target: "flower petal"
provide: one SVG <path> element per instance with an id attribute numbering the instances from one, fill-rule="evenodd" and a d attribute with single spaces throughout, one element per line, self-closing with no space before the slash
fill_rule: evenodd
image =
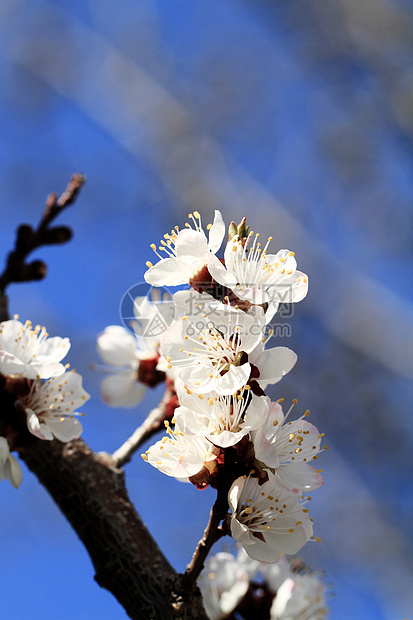
<path id="1" fill-rule="evenodd" d="M 235 288 L 237 283 L 234 273 L 232 271 L 228 271 L 215 254 L 209 253 L 207 257 L 207 262 L 208 270 L 212 277 L 219 283 L 231 289 Z"/>
<path id="2" fill-rule="evenodd" d="M 107 364 L 117 366 L 127 366 L 136 361 L 136 356 L 137 340 L 130 332 L 123 327 L 118 325 L 109 325 L 98 337 L 96 347 L 99 354 L 103 361 Z"/>
<path id="3" fill-rule="evenodd" d="M 216 253 L 219 249 L 222 243 L 223 239 L 225 235 L 225 224 L 223 220 L 222 216 L 219 210 L 215 210 L 215 214 L 213 223 L 209 231 L 209 237 L 208 248 L 212 253 Z"/>
<path id="4" fill-rule="evenodd" d="M 53 440 L 53 435 L 45 423 L 41 423 L 39 419 L 33 410 L 28 408 L 26 409 L 27 421 L 28 430 L 34 435 L 43 440 Z"/>
<path id="5" fill-rule="evenodd" d="M 258 361 L 258 366 L 260 371 L 260 375 L 258 382 L 264 390 L 268 384 L 274 384 L 281 380 L 283 376 L 289 372 L 294 366 L 297 360 L 297 355 L 290 349 L 286 347 L 274 347 L 263 352 Z"/>
<path id="6" fill-rule="evenodd" d="M 189 229 L 184 229 L 179 232 L 177 237 L 175 249 L 177 258 L 185 263 L 190 263 L 201 260 L 207 254 L 208 250 L 207 240 L 204 233 L 188 228 Z"/>
<path id="7" fill-rule="evenodd" d="M 22 481 L 22 477 L 23 475 L 21 466 L 17 460 L 14 455 L 10 454 L 9 458 L 5 465 L 5 475 L 11 483 L 13 487 L 17 489 L 20 485 Z"/>
<path id="8" fill-rule="evenodd" d="M 188 283 L 188 273 L 182 262 L 175 258 L 167 258 L 161 260 L 146 271 L 144 275 L 145 281 L 152 286 L 174 286 Z"/>
<path id="9" fill-rule="evenodd" d="M 55 418 L 49 418 L 45 423 L 56 439 L 60 441 L 65 443 L 72 440 L 80 437 L 83 429 L 82 425 L 78 419 L 68 417 L 70 418 L 64 418 L 60 420 Z"/>
<path id="10" fill-rule="evenodd" d="M 218 377 L 215 381 L 215 390 L 218 394 L 225 395 L 233 394 L 247 384 L 251 371 L 251 367 L 249 363 L 245 363 L 244 365 L 238 366 L 231 364 L 228 371 L 223 375 Z"/>
<path id="11" fill-rule="evenodd" d="M 112 407 L 130 408 L 139 403 L 145 393 L 146 387 L 142 384 L 138 382 L 134 373 L 118 373 L 104 378 L 101 384 L 101 394 L 102 398 L 106 404 Z"/>

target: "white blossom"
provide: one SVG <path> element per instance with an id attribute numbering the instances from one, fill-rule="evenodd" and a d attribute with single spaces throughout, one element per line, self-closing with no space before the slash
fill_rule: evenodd
<path id="1" fill-rule="evenodd" d="M 267 585 L 272 592 L 277 592 L 282 583 L 291 576 L 292 572 L 290 563 L 286 556 L 282 556 L 278 562 L 274 564 L 260 563 L 259 567 L 259 571 L 264 578 Z"/>
<path id="2" fill-rule="evenodd" d="M 188 223 L 186 229 L 181 230 L 177 227 L 165 235 L 165 240 L 161 240 L 161 245 L 157 249 L 155 244 L 150 245 L 160 260 L 153 266 L 149 261 L 147 264 L 149 268 L 144 276 L 146 281 L 153 286 L 165 286 L 186 284 L 194 276 L 206 265 L 209 254 L 217 252 L 221 245 L 225 232 L 225 226 L 220 212 L 216 210 L 213 224 L 210 228 L 208 240 L 203 230 L 200 214 L 196 211 L 188 215 L 194 228 Z"/>
<path id="3" fill-rule="evenodd" d="M 265 469 L 271 468 L 277 475 L 285 486 L 292 489 L 297 488 L 302 491 L 311 491 L 321 486 L 323 482 L 321 471 L 314 468 L 309 463 L 317 459 L 322 437 L 317 428 L 305 420 L 307 413 L 296 421 L 286 421 L 292 408 L 285 415 L 279 402 L 271 403 L 268 416 L 262 426 L 251 434 L 254 444 L 255 457 L 264 464 Z"/>
<path id="4" fill-rule="evenodd" d="M 16 458 L 10 452 L 8 441 L 5 437 L 0 437 L 0 480 L 8 479 L 12 486 L 17 489 L 20 485 L 22 480 L 22 470 L 20 465 Z"/>
<path id="5" fill-rule="evenodd" d="M 308 276 L 298 271 L 294 253 L 287 250 L 281 250 L 276 254 L 267 254 L 267 248 L 273 237 L 269 237 L 263 249 L 258 241 L 259 234 L 254 235 L 251 231 L 247 238 L 240 238 L 236 235 L 228 241 L 225 251 L 225 267 L 214 254 L 208 255 L 208 268 L 210 273 L 217 282 L 231 289 L 236 296 L 253 304 L 268 304 L 266 316 L 268 322 L 273 316 L 281 303 L 288 303 L 301 301 L 306 295 L 308 290 Z"/>
<path id="6" fill-rule="evenodd" d="M 251 367 L 242 354 L 251 352 L 260 342 L 263 326 L 263 315 L 252 316 L 224 304 L 218 304 L 212 317 L 202 313 L 184 317 L 176 322 L 164 333 L 161 346 L 162 352 L 170 365 L 179 369 L 179 377 L 187 384 L 189 388 L 197 393 L 215 391 L 219 394 L 232 394 L 248 383 Z"/>
<path id="7" fill-rule="evenodd" d="M 233 554 L 226 552 L 220 552 L 207 559 L 204 569 L 200 575 L 197 582 L 202 594 L 205 609 L 210 620 L 220 620 L 224 618 L 234 610 L 248 591 L 250 580 L 258 569 L 258 563 L 248 558 L 249 561 L 241 560 L 239 554 L 237 558 Z"/>
<path id="8" fill-rule="evenodd" d="M 64 442 L 80 437 L 82 430 L 82 424 L 73 416 L 82 415 L 76 411 L 91 397 L 82 387 L 82 377 L 77 373 L 70 371 L 59 377 L 52 378 L 44 382 L 38 380 L 34 381 L 29 394 L 21 399 L 26 411 L 28 430 L 39 439 L 50 440 L 54 438 Z"/>
<path id="9" fill-rule="evenodd" d="M 167 435 L 150 447 L 142 457 L 153 466 L 157 468 L 162 472 L 181 481 L 186 481 L 200 472 L 204 466 L 208 467 L 208 464 L 215 461 L 220 451 L 207 440 L 203 437 L 186 435 L 182 430 L 177 419 L 174 431 L 166 421 L 166 425 Z"/>
<path id="10" fill-rule="evenodd" d="M 273 601 L 270 613 L 271 620 L 326 620 L 328 613 L 326 595 L 326 589 L 319 577 L 317 573 L 313 573 L 309 572 L 304 574 L 292 573 L 290 578 L 286 579 L 279 588 Z"/>
<path id="11" fill-rule="evenodd" d="M 49 337 L 45 327 L 37 326 L 33 329 L 31 321 L 27 321 L 23 325 L 18 319 L 16 314 L 14 319 L 0 323 L 0 372 L 5 375 L 19 375 L 29 379 L 42 378 L 48 378 L 52 376 L 59 376 L 65 372 L 65 366 L 60 363 L 70 349 L 70 342 L 68 338 L 54 337 Z"/>
<path id="12" fill-rule="evenodd" d="M 122 326 L 110 325 L 98 336 L 96 348 L 103 361 L 107 364 L 112 373 L 103 379 L 101 385 L 101 396 L 105 403 L 112 407 L 130 408 L 136 405 L 142 398 L 146 390 L 146 386 L 138 381 L 138 370 L 141 360 L 158 358 L 159 354 L 154 343 L 143 338 L 138 341 L 135 335 Z"/>
<path id="13" fill-rule="evenodd" d="M 231 534 L 240 543 L 251 558 L 268 563 L 274 563 L 278 561 L 281 553 L 294 554 L 307 542 L 312 535 L 312 525 L 307 511 L 300 502 L 302 496 L 298 490 L 294 492 L 285 488 L 271 472 L 268 472 L 268 480 L 260 485 L 258 479 L 254 477 L 241 477 L 234 481 L 228 495 L 229 506 L 232 512 L 231 521 Z"/>
<path id="14" fill-rule="evenodd" d="M 169 378 L 174 379 L 174 374 L 167 366 L 167 362 L 160 354 L 160 338 L 163 332 L 172 323 L 174 310 L 171 298 L 164 294 L 162 298 L 150 299 L 147 295 L 134 298 L 133 310 L 135 317 L 130 323 L 134 333 L 121 326 L 115 325 L 108 326 L 98 337 L 96 348 L 103 361 L 109 366 L 105 370 L 111 374 L 104 378 L 101 384 L 101 396 L 105 403 L 113 407 L 131 408 L 140 402 L 146 390 L 146 385 L 155 386 L 159 381 L 156 371 L 164 372 Z"/>
<path id="15" fill-rule="evenodd" d="M 175 418 L 180 420 L 180 424 L 185 433 L 204 436 L 214 444 L 223 448 L 236 444 L 252 430 L 257 429 L 263 424 L 266 419 L 268 411 L 268 400 L 265 396 L 257 397 L 248 389 L 242 388 L 233 395 L 221 395 L 211 392 L 204 394 L 193 393 L 187 388 L 180 387 L 177 392 L 181 406 L 175 410 Z"/>

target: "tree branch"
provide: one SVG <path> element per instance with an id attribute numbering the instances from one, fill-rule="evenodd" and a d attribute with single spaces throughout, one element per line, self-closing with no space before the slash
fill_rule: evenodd
<path id="1" fill-rule="evenodd" d="M 61 226 L 50 228 L 50 224 L 65 208 L 73 203 L 86 179 L 79 173 L 75 173 L 71 178 L 65 190 L 60 197 L 55 193 L 50 194 L 47 199 L 44 211 L 38 227 L 35 231 L 29 224 L 23 224 L 18 228 L 14 250 L 9 253 L 4 271 L 0 276 L 0 291 L 2 295 L 2 305 L 7 304 L 7 299 L 4 293 L 9 284 L 43 279 L 47 272 L 47 266 L 42 260 L 36 260 L 30 263 L 26 263 L 26 259 L 31 252 L 44 245 L 59 244 L 67 242 L 72 236 L 71 229 L 65 226 Z M 2 315 L 7 316 L 7 310 L 2 309 Z"/>
<path id="2" fill-rule="evenodd" d="M 225 518 L 228 510 L 228 502 L 227 498 L 228 490 L 228 486 L 219 488 L 216 501 L 210 511 L 210 517 L 202 538 L 199 542 L 191 560 L 187 567 L 185 572 L 181 579 L 181 583 L 184 591 L 189 590 L 194 586 L 198 577 L 204 566 L 205 561 L 209 552 L 214 544 L 222 537 L 228 533 L 225 528 L 225 523 L 220 527 L 220 522 Z"/>
<path id="3" fill-rule="evenodd" d="M 64 444 L 57 441 L 38 441 L 22 450 L 20 456 L 45 487 L 77 533 L 89 553 L 96 571 L 95 579 L 97 583 L 111 592 L 133 620 L 207 620 L 199 590 L 195 588 L 180 589 L 180 576 L 176 573 L 162 553 L 131 503 L 125 487 L 123 471 L 113 466 L 110 455 L 96 454 L 80 439 Z"/>

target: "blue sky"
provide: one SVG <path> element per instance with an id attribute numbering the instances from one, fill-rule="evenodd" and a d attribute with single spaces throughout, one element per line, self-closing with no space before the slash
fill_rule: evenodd
<path id="1" fill-rule="evenodd" d="M 335 594 L 331 602 L 331 620 L 359 619 L 396 620 L 407 617 L 413 604 L 408 585 L 411 580 L 412 432 L 408 411 L 411 400 L 412 236 L 412 126 L 408 110 L 407 72 L 412 53 L 407 35 L 413 18 L 409 7 L 395 1 L 379 29 L 378 18 L 366 22 L 356 9 L 339 14 L 332 7 L 320 14 L 312 1 L 304 12 L 299 0 L 290 3 L 147 0 L 140 3 L 110 0 L 30 2 L 0 2 L 0 209 L 0 246 L 4 254 L 11 248 L 18 223 L 38 221 L 47 192 L 63 190 L 71 173 L 78 170 L 89 178 L 77 202 L 60 220 L 76 233 L 69 245 L 43 249 L 37 254 L 49 264 L 49 275 L 43 282 L 9 288 L 11 312 L 46 326 L 50 334 L 70 337 L 73 345 L 67 360 L 84 376 L 84 386 L 93 396 L 86 409 L 84 438 L 96 450 L 115 451 L 159 398 L 159 392 L 148 394 L 135 412 L 107 409 L 99 400 L 100 373 L 89 369 L 98 360 L 94 348 L 96 336 L 107 324 L 120 324 L 119 305 L 125 291 L 143 280 L 146 260 L 152 260 L 150 246 L 175 224 L 183 224 L 190 209 L 198 209 L 207 221 L 219 207 L 226 222 L 246 216 L 255 230 L 273 235 L 273 250 L 286 247 L 296 252 L 299 267 L 310 275 L 310 295 L 295 308 L 289 345 L 300 355 L 296 369 L 274 389 L 274 397 L 297 398 L 332 445 L 323 458 L 325 486 L 314 494 L 312 513 L 322 545 L 309 545 L 303 554 L 314 568 L 323 568 Z M 52 618 L 117 620 L 126 616 L 113 598 L 93 582 L 93 567 L 77 538 L 34 477 L 25 468 L 22 486 L 17 492 L 5 482 L 1 484 L 0 545 L 2 558 L 0 615 L 18 620 Z M 131 497 L 168 558 L 178 570 L 183 570 L 205 525 L 214 494 L 172 481 L 137 458 L 125 468 Z"/>

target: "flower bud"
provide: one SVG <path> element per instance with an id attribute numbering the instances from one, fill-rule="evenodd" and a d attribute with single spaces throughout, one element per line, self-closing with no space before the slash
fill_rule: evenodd
<path id="1" fill-rule="evenodd" d="M 16 244 L 18 249 L 21 249 L 22 246 L 27 246 L 30 241 L 33 234 L 33 230 L 31 226 L 27 224 L 21 224 L 17 230 L 17 240 Z"/>
<path id="2" fill-rule="evenodd" d="M 228 233 L 228 240 L 230 241 L 234 236 L 238 234 L 238 228 L 234 221 L 232 221 L 229 226 Z"/>
<path id="3" fill-rule="evenodd" d="M 65 226 L 57 226 L 45 231 L 43 238 L 43 244 L 61 244 L 66 242 L 70 240 L 72 236 L 72 232 L 71 229 Z"/>
<path id="4" fill-rule="evenodd" d="M 25 281 L 40 280 L 44 278 L 47 274 L 47 266 L 42 260 L 37 260 L 23 266 L 22 273 L 22 280 Z"/>

